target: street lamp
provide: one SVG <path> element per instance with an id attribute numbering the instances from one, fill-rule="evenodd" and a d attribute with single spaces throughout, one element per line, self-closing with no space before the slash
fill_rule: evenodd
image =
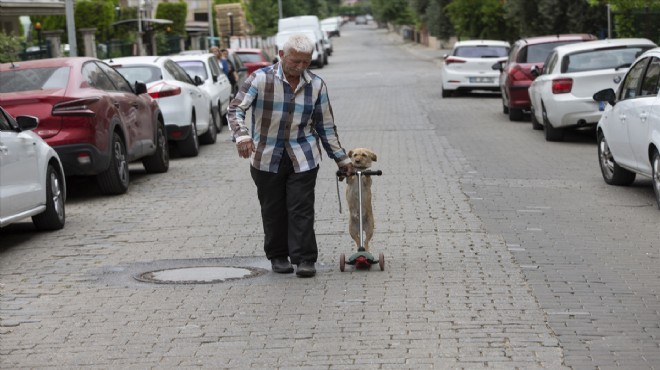
<path id="1" fill-rule="evenodd" d="M 229 36 L 227 42 L 227 47 L 230 48 L 231 46 L 231 37 L 232 37 L 234 33 L 233 28 L 233 14 L 230 12 L 228 12 L 227 15 L 229 18 L 230 27 Z"/>

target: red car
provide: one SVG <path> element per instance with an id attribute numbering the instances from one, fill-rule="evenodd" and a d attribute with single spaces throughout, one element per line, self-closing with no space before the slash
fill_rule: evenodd
<path id="1" fill-rule="evenodd" d="M 523 111 L 530 111 L 531 105 L 528 89 L 534 78 L 531 73 L 531 68 L 536 65 L 539 69 L 543 68 L 546 59 L 555 47 L 562 45 L 598 39 L 594 35 L 586 34 L 560 34 L 562 35 L 543 36 L 521 39 L 515 42 L 511 50 L 507 61 L 495 63 L 492 68 L 501 70 L 499 82 L 503 103 L 503 113 L 508 114 L 511 121 L 519 121 L 523 119 Z"/>
<path id="2" fill-rule="evenodd" d="M 83 57 L 59 58 L 0 64 L 0 104 L 13 116 L 28 115 L 37 117 L 40 121 L 36 133 L 56 150 L 62 162 L 66 175 L 94 175 L 103 194 L 123 194 L 129 189 L 129 161 L 141 160 L 147 172 L 156 173 L 166 172 L 169 167 L 169 152 L 163 118 L 157 103 L 147 94 L 145 84 L 138 82 L 133 87 L 116 71 L 98 59 Z"/>
<path id="3" fill-rule="evenodd" d="M 239 58 L 247 68 L 247 73 L 248 75 L 257 70 L 264 67 L 270 66 L 273 62 L 273 58 L 270 58 L 266 52 L 261 49 L 255 48 L 239 48 L 232 51 L 237 54 Z"/>

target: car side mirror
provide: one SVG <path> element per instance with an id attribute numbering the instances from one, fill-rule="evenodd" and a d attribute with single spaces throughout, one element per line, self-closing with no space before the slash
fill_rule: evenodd
<path id="1" fill-rule="evenodd" d="M 137 95 L 141 95 L 142 94 L 147 93 L 147 88 L 145 83 L 140 81 L 136 81 L 134 87 L 135 92 Z"/>
<path id="2" fill-rule="evenodd" d="M 533 75 L 531 76 L 537 77 L 541 75 L 543 70 L 544 69 L 539 67 L 535 65 L 533 67 L 532 65 L 530 72 Z"/>
<path id="3" fill-rule="evenodd" d="M 213 75 L 212 78 L 213 82 L 216 83 L 218 82 L 218 77 L 217 75 Z"/>
<path id="4" fill-rule="evenodd" d="M 497 70 L 501 72 L 503 70 L 503 66 L 504 62 L 499 61 L 495 63 L 490 67 L 494 70 Z"/>
<path id="5" fill-rule="evenodd" d="M 615 104 L 616 95 L 615 91 L 611 88 L 606 89 L 596 92 L 593 96 L 593 100 L 597 101 L 598 102 L 604 101 L 608 103 L 612 106 L 616 105 Z"/>
<path id="6" fill-rule="evenodd" d="M 199 86 L 203 84 L 203 81 L 200 76 L 196 75 L 195 75 L 194 79 L 193 79 L 196 86 Z"/>
<path id="7" fill-rule="evenodd" d="M 33 130 L 33 129 L 37 128 L 39 121 L 39 119 L 33 116 L 18 116 L 17 115 L 16 120 L 21 131 Z"/>

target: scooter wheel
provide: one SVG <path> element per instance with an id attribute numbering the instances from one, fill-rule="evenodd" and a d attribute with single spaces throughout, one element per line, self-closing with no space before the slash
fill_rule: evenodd
<path id="1" fill-rule="evenodd" d="M 380 253 L 379 256 L 379 262 L 380 270 L 383 271 L 385 266 L 384 254 L 382 253 Z"/>
<path id="2" fill-rule="evenodd" d="M 344 272 L 345 268 L 345 256 L 342 252 L 342 254 L 340 254 L 340 271 L 343 272 Z"/>

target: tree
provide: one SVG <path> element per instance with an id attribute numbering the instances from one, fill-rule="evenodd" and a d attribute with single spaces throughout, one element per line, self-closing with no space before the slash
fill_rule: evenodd
<path id="1" fill-rule="evenodd" d="M 173 22 L 170 26 L 172 35 L 186 36 L 186 31 L 185 27 L 187 12 L 187 3 L 182 1 L 169 3 L 160 2 L 156 10 L 156 18 L 170 20 Z"/>
<path id="2" fill-rule="evenodd" d="M 408 0 L 371 0 L 371 10 L 372 8 L 374 18 L 381 23 L 392 23 L 397 25 L 414 24 L 415 22 L 415 14 Z"/>

